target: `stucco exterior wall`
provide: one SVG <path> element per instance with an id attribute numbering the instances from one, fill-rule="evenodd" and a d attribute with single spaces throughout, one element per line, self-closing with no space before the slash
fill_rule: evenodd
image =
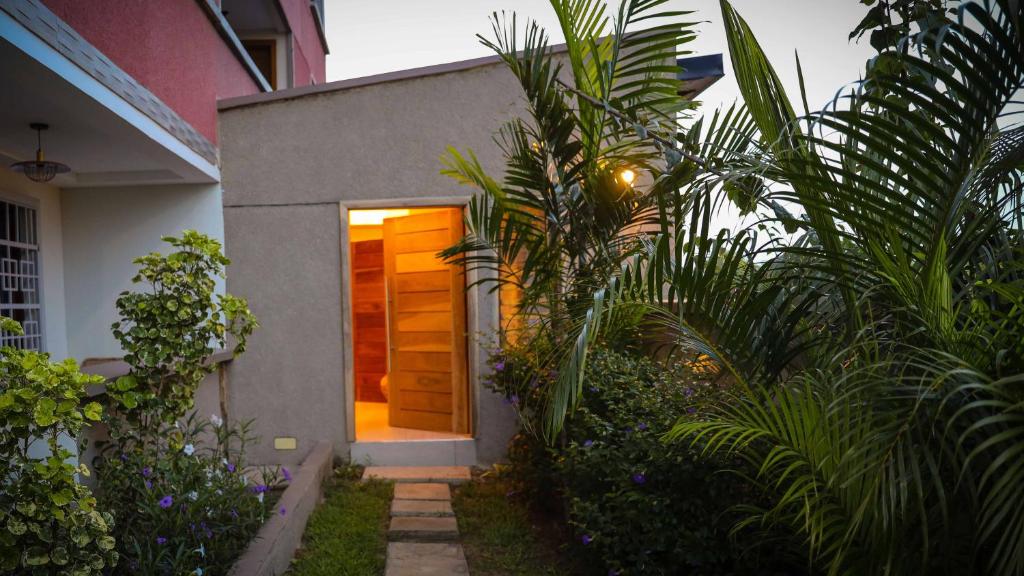
<path id="1" fill-rule="evenodd" d="M 68 354 L 78 359 L 120 357 L 123 353 L 111 333 L 111 325 L 117 318 L 114 300 L 121 291 L 131 288 L 131 280 L 137 268 L 132 260 L 153 251 L 166 252 L 169 246 L 160 240 L 165 235 L 180 235 L 184 229 L 195 229 L 224 242 L 224 228 L 220 186 L 215 184 L 74 189 L 63 190 L 61 197 L 64 261 L 64 289 L 65 293 Z M 217 290 L 223 292 L 225 282 L 218 278 Z"/>
<path id="2" fill-rule="evenodd" d="M 277 207 L 228 208 L 224 214 L 230 259 L 228 291 L 247 299 L 261 326 L 251 339 L 246 353 L 230 364 L 228 412 L 233 419 L 255 419 L 254 430 L 261 440 L 249 449 L 254 463 L 298 464 L 318 440 L 330 440 L 339 454 L 346 455 L 344 411 L 345 407 L 342 332 L 339 220 L 337 205 L 324 204 Z M 275 451 L 272 444 L 275 436 L 297 438 L 295 451 Z"/>
<path id="3" fill-rule="evenodd" d="M 263 440 L 250 452 L 258 462 L 298 463 L 318 439 L 332 440 L 339 455 L 349 452 L 345 409 L 343 330 L 341 268 L 343 244 L 340 210 L 374 201 L 395 207 L 411 199 L 450 205 L 455 197 L 468 197 L 473 191 L 440 174 L 440 158 L 448 145 L 473 150 L 487 169 L 500 175 L 501 154 L 491 137 L 500 125 L 521 111 L 520 88 L 508 71 L 495 63 L 454 72 L 386 82 L 226 109 L 220 114 L 227 254 L 233 261 L 228 273 L 228 291 L 246 297 L 263 326 L 252 338 L 249 351 L 230 365 L 230 411 L 233 417 L 257 419 L 255 428 Z M 482 387 L 478 374 L 471 374 L 478 462 L 487 463 L 501 459 L 516 424 L 512 410 L 499 397 Z M 470 302 L 469 331 L 491 330 L 496 325 L 497 305 L 493 295 L 483 295 Z M 297 436 L 300 448 L 293 452 L 274 451 L 274 436 Z M 486 354 L 473 335 L 470 352 L 479 366 Z"/>

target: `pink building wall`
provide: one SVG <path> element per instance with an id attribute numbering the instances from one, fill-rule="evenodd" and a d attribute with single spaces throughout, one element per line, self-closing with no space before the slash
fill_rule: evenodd
<path id="1" fill-rule="evenodd" d="M 315 83 L 320 84 L 325 82 L 326 56 L 317 31 L 317 26 L 310 9 L 308 0 L 279 0 L 292 31 L 293 40 L 293 83 L 295 87 L 309 85 L 312 78 Z"/>
<path id="2" fill-rule="evenodd" d="M 88 0 L 43 0 L 46 6 L 120 67 L 152 92 L 213 143 L 217 143 L 217 100 L 259 92 L 259 88 L 233 52 L 224 41 L 195 0 Z"/>

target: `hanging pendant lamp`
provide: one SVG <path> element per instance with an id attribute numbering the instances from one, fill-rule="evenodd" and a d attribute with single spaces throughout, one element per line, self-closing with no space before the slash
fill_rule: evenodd
<path id="1" fill-rule="evenodd" d="M 41 143 L 41 132 L 46 130 L 50 127 L 44 123 L 31 123 L 30 128 L 37 131 L 37 144 L 36 159 L 31 161 L 16 162 L 10 166 L 12 171 L 22 173 L 31 180 L 38 182 L 47 182 L 51 180 L 58 174 L 69 172 L 70 168 L 64 164 L 45 160 Z"/>

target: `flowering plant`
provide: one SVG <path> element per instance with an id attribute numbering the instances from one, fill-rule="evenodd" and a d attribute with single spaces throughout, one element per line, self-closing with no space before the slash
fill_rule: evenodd
<path id="1" fill-rule="evenodd" d="M 212 576 L 226 573 L 270 513 L 285 514 L 287 510 L 272 510 L 271 496 L 280 476 L 291 476 L 287 470 L 255 470 L 244 467 L 245 446 L 251 439 L 248 423 L 225 423 L 218 415 L 203 421 L 193 415 L 178 424 L 166 425 L 161 429 L 165 442 L 126 445 L 113 443 L 105 448 L 98 472 L 102 488 L 101 501 L 117 518 L 116 536 L 124 557 L 118 573 L 147 576 L 189 574 Z"/>

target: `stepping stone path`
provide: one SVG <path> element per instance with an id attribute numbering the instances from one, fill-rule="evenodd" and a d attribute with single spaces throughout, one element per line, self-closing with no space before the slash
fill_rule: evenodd
<path id="1" fill-rule="evenodd" d="M 469 481 L 471 477 L 469 467 L 366 467 L 362 480 L 375 479 L 396 481 L 388 535 L 389 540 L 385 576 L 432 576 L 469 575 L 469 570 L 459 538 L 457 522 L 452 509 L 450 485 Z"/>

